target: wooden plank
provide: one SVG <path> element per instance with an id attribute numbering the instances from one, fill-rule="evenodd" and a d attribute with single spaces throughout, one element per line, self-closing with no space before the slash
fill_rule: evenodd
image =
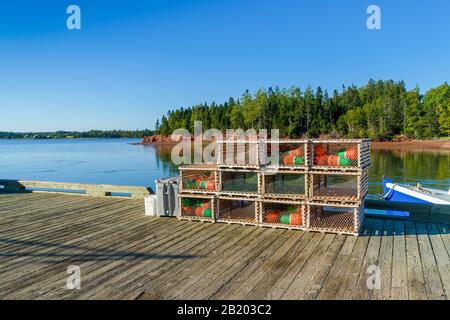
<path id="1" fill-rule="evenodd" d="M 356 299 L 369 300 L 372 296 L 373 292 L 379 290 L 375 288 L 372 289 L 368 287 L 367 281 L 370 275 L 368 273 L 369 268 L 375 267 L 379 267 L 379 257 L 381 242 L 383 231 L 384 220 L 380 219 L 376 219 L 373 226 L 370 236 L 369 242 L 365 254 L 362 266 L 360 273 L 358 277 L 358 282 L 355 290 L 353 290 L 351 298 Z M 379 276 L 384 277 L 384 275 L 382 274 Z"/>
<path id="2" fill-rule="evenodd" d="M 313 234 L 307 232 L 303 232 L 300 238 L 296 240 L 293 246 L 288 248 L 286 244 L 283 247 L 289 250 L 278 260 L 273 262 L 270 260 L 265 263 L 264 268 L 259 271 L 265 273 L 256 284 L 250 292 L 246 295 L 245 299 L 264 299 L 270 291 L 273 286 L 288 269 L 296 258 L 303 253 L 303 250 L 312 238 Z M 228 287 L 228 290 L 233 290 L 233 288 L 237 288 L 240 281 L 236 277 L 233 284 Z M 229 297 L 227 291 L 221 290 L 222 295 Z M 272 260 L 276 260 L 274 256 Z"/>
<path id="3" fill-rule="evenodd" d="M 60 215 L 64 215 L 72 213 L 76 211 L 91 209 L 95 209 L 104 206 L 109 206 L 115 203 L 130 204 L 129 202 L 122 202 L 126 200 L 113 199 L 110 202 L 102 200 L 97 200 L 93 198 L 73 198 L 73 200 L 68 200 L 73 197 L 64 197 L 62 198 L 56 198 L 56 200 L 48 201 L 41 205 L 37 206 L 21 206 L 16 209 L 15 212 L 11 212 L 11 218 L 7 217 L 2 219 L 7 224 L 13 220 L 13 224 L 2 226 L 0 230 L 10 232 L 13 230 L 18 228 L 18 223 L 23 221 L 27 223 L 21 224 L 21 228 L 30 228 L 34 229 L 34 226 L 45 225 L 48 219 L 54 219 L 57 212 Z"/>
<path id="4" fill-rule="evenodd" d="M 45 236 L 45 241 L 53 241 L 59 238 L 57 237 L 61 235 L 65 237 L 72 235 L 66 231 L 69 224 L 74 229 L 78 228 L 82 229 L 82 232 L 86 232 L 95 227 L 98 229 L 98 225 L 104 221 L 111 220 L 111 215 L 122 212 L 134 211 L 138 212 L 140 211 L 140 207 L 133 204 L 128 205 L 118 204 L 112 204 L 112 205 L 94 209 L 88 213 L 95 214 L 95 218 L 81 214 L 84 211 L 77 211 L 71 215 L 55 215 L 51 220 L 44 224 L 35 227 L 31 230 L 24 228 L 26 227 L 16 229 L 19 232 L 12 232 L 8 229 L 8 234 L 9 238 L 2 238 L 1 241 L 3 244 L 0 248 L 6 246 L 9 248 L 14 248 L 13 244 L 17 243 L 16 247 L 23 247 L 24 243 L 28 243 L 27 249 L 28 251 L 30 245 L 39 245 L 42 241 L 38 240 Z"/>
<path id="5" fill-rule="evenodd" d="M 91 261 L 77 261 L 80 268 L 86 272 L 86 277 L 84 278 L 85 284 L 83 291 L 89 290 L 92 286 L 96 286 L 97 291 L 99 287 L 104 291 L 105 279 L 130 275 L 133 270 L 132 266 L 139 265 L 142 261 L 139 259 L 130 259 L 138 252 L 148 259 L 156 259 L 164 256 L 168 256 L 168 249 L 173 248 L 183 242 L 191 236 L 197 233 L 202 234 L 202 231 L 206 231 L 207 224 L 195 223 L 187 223 L 178 229 L 170 230 L 166 230 L 150 244 L 142 239 L 137 239 L 129 243 L 125 241 L 120 244 L 128 246 L 125 254 L 119 259 L 110 259 L 110 255 L 106 255 L 103 260 L 109 263 L 100 267 L 98 264 L 93 265 Z M 65 294 L 78 295 L 83 292 L 67 292 L 64 287 L 65 281 L 65 277 L 60 277 L 49 281 L 48 286 L 44 287 L 40 292 L 60 296 Z"/>
<path id="6" fill-rule="evenodd" d="M 111 226 L 97 230 L 97 232 L 84 234 L 75 233 L 77 236 L 68 241 L 59 245 L 49 245 L 38 251 L 26 252 L 22 255 L 20 255 L 22 263 L 13 265 L 7 270 L 2 272 L 4 279 L 10 274 L 9 281 L 14 280 L 16 277 L 21 286 L 37 280 L 42 276 L 42 269 L 46 270 L 44 280 L 50 279 L 54 272 L 53 264 L 60 264 L 73 259 L 81 259 L 85 256 L 89 259 L 96 260 L 96 257 L 106 257 L 115 253 L 115 248 L 111 245 L 119 239 L 123 239 L 130 240 L 127 235 L 141 225 L 145 226 L 149 224 L 142 219 L 141 223 L 134 221 L 127 225 L 125 220 L 122 225 L 129 230 L 117 230 L 117 227 Z M 152 224 L 155 228 L 153 232 L 161 226 L 165 227 L 170 225 L 170 223 L 157 223 Z M 46 266 L 49 262 L 45 262 L 50 259 L 54 259 L 50 263 L 50 266 Z M 108 250 L 102 249 L 102 246 L 108 246 Z M 19 272 L 23 266 L 25 272 Z M 1 286 L 4 291 L 7 289 Z M 109 236 L 114 233 L 114 237 Z M 12 258 L 8 262 L 13 260 Z"/>
<path id="7" fill-rule="evenodd" d="M 146 255 L 136 251 L 130 251 L 120 250 L 120 247 L 111 248 L 111 244 L 107 250 L 98 246 L 97 242 L 101 242 L 101 238 L 93 242 L 93 246 L 90 250 L 85 248 L 81 253 L 74 252 L 70 259 L 66 259 L 61 263 L 57 261 L 51 264 L 51 270 L 46 269 L 45 271 L 46 277 L 36 279 L 31 285 L 23 286 L 22 292 L 16 290 L 14 294 L 18 295 L 23 294 L 32 293 L 34 298 L 45 295 L 46 297 L 53 296 L 61 297 L 64 295 L 58 290 L 63 289 L 63 293 L 67 293 L 65 286 L 65 280 L 67 276 L 65 268 L 71 264 L 76 264 L 82 269 L 83 279 L 85 274 L 89 274 L 89 270 L 84 270 L 84 266 L 87 264 L 101 264 L 106 261 L 109 262 L 112 257 L 114 261 L 125 261 L 133 257 L 137 260 L 140 260 L 140 256 L 145 259 Z M 130 240 L 132 244 L 135 239 L 129 239 L 118 234 L 116 239 L 114 236 L 112 243 L 122 244 Z M 159 238 L 169 235 L 169 230 L 165 229 L 157 233 Z M 125 239 L 122 243 L 120 239 Z M 125 256 L 128 252 L 129 257 Z M 104 245 L 108 245 L 107 241 Z M 135 230 L 131 229 L 132 233 Z M 82 286 L 85 287 L 86 283 Z"/>
<path id="8" fill-rule="evenodd" d="M 40 235 L 45 232 L 51 236 L 54 232 L 69 225 L 68 221 L 78 224 L 89 218 L 83 213 L 88 211 L 95 215 L 100 212 L 108 213 L 111 210 L 110 218 L 114 211 L 114 210 L 119 209 L 133 208 L 135 209 L 141 207 L 128 203 L 111 203 L 107 204 L 92 205 L 91 208 L 87 207 L 79 208 L 81 207 L 75 207 L 72 209 L 66 207 L 52 212 L 51 216 L 46 216 L 41 219 L 37 218 L 37 221 L 30 218 L 30 222 L 25 220 L 23 224 L 19 221 L 14 221 L 10 223 L 11 227 L 7 227 L 1 231 L 3 234 L 7 234 L 11 237 L 22 240 L 26 239 L 31 240 L 37 235 Z"/>
<path id="9" fill-rule="evenodd" d="M 311 233 L 313 236 L 303 248 L 302 253 L 297 256 L 291 263 L 283 274 L 279 278 L 270 289 L 267 293 L 265 298 L 272 300 L 281 299 L 283 295 L 288 289 L 290 285 L 294 280 L 296 276 L 307 261 L 314 252 L 316 248 L 326 235 L 322 233 Z"/>
<path id="10" fill-rule="evenodd" d="M 391 298 L 391 284 L 392 274 L 393 252 L 393 246 L 394 238 L 393 240 L 394 228 L 394 220 L 390 219 L 386 219 L 384 222 L 383 230 L 380 248 L 378 265 L 380 269 L 381 282 L 381 286 L 380 290 L 372 290 L 372 299 L 381 300 L 387 300 Z"/>
<path id="11" fill-rule="evenodd" d="M 443 286 L 440 276 L 433 250 L 425 223 L 416 223 L 416 227 L 419 246 L 422 264 L 423 271 L 426 287 L 427 295 L 429 299 L 441 299 L 445 297 Z"/>
<path id="12" fill-rule="evenodd" d="M 103 292 L 116 299 L 122 299 L 127 296 L 138 297 L 144 290 L 144 286 L 146 282 L 151 280 L 165 270 L 167 272 L 172 272 L 171 266 L 174 268 L 179 265 L 189 264 L 190 261 L 194 262 L 202 259 L 202 252 L 206 250 L 212 250 L 211 246 L 222 239 L 224 235 L 232 230 L 234 230 L 239 226 L 233 225 L 218 224 L 211 225 L 197 233 L 193 236 L 180 243 L 180 245 L 171 247 L 165 259 L 147 260 L 142 262 L 134 267 L 128 268 L 131 272 L 126 275 L 116 277 L 105 280 L 105 291 Z M 95 293 L 88 298 L 95 298 Z M 83 296 L 86 297 L 93 292 Z"/>
<path id="13" fill-rule="evenodd" d="M 397 300 L 404 300 L 408 299 L 407 280 L 407 271 L 406 248 L 404 222 L 400 220 L 396 220 L 394 223 L 394 233 L 393 260 L 392 271 L 391 294 L 391 298 Z"/>
<path id="14" fill-rule="evenodd" d="M 210 297 L 221 287 L 236 275 L 239 271 L 243 269 L 263 252 L 273 252 L 279 248 L 286 240 L 286 238 L 282 236 L 287 230 L 275 229 L 277 230 L 267 229 L 262 233 L 264 237 L 262 242 L 251 241 L 250 245 L 244 247 L 235 254 L 231 259 L 227 259 L 220 263 L 221 268 L 215 271 L 217 273 L 210 273 L 201 278 L 191 287 L 181 292 L 174 297 L 178 299 L 206 299 Z"/>
<path id="15" fill-rule="evenodd" d="M 409 299 L 416 300 L 422 299 L 426 299 L 427 296 L 421 260 L 417 235 L 416 226 L 414 222 L 410 221 L 405 221 L 406 241 L 407 267 L 408 289 Z"/>
<path id="16" fill-rule="evenodd" d="M 323 284 L 317 297 L 317 299 L 326 300 L 334 299 L 338 290 L 342 277 L 344 276 L 347 269 L 348 264 L 355 245 L 358 238 L 353 236 L 347 236 L 343 245 L 333 264 L 329 273 Z"/>
<path id="17" fill-rule="evenodd" d="M 337 235 L 333 242 L 332 242 L 323 259 L 306 287 L 301 294 L 301 298 L 308 300 L 317 299 L 318 296 L 330 272 L 336 258 L 345 242 L 348 237 L 356 238 L 352 236 Z"/>
<path id="18" fill-rule="evenodd" d="M 328 249 L 331 244 L 336 237 L 336 234 L 326 234 L 322 241 L 318 245 L 313 253 L 307 260 L 282 296 L 282 299 L 301 299 L 301 294 L 314 274 L 318 267 L 321 261 L 323 260 Z"/>
<path id="19" fill-rule="evenodd" d="M 367 219 L 367 217 L 364 221 L 360 236 L 358 238 L 352 252 L 344 273 L 338 286 L 334 299 L 350 299 L 353 293 L 356 288 L 359 277 L 363 263 L 366 251 L 369 241 L 371 232 L 375 221 L 372 219 Z"/>
<path id="20" fill-rule="evenodd" d="M 284 242 L 274 251 L 265 250 L 249 264 L 239 272 L 235 274 L 234 278 L 231 281 L 236 280 L 241 284 L 234 292 L 227 295 L 230 299 L 261 299 L 257 298 L 261 293 L 261 291 L 254 288 L 262 281 L 264 281 L 278 269 L 284 256 L 288 253 L 296 243 L 303 235 L 303 232 L 287 231 L 283 236 Z M 221 291 L 222 287 L 215 292 Z"/>
<path id="21" fill-rule="evenodd" d="M 432 246 L 438 269 L 442 283 L 446 299 L 450 299 L 450 260 L 448 256 L 447 252 L 437 225 L 434 223 L 427 223 L 427 228 L 429 236 Z"/>
<path id="22" fill-rule="evenodd" d="M 410 221 L 383 219 L 366 219 L 360 237 L 297 231 L 267 229 L 223 224 L 207 224 L 144 216 L 142 201 L 26 193 L 7 195 L 0 195 L 0 299 L 134 299 L 140 297 L 165 299 L 180 298 L 202 299 L 261 298 L 318 299 L 356 298 L 391 299 L 449 298 L 450 272 L 450 233 L 446 223 L 417 223 Z M 367 276 L 364 269 L 373 262 L 381 268 L 381 290 L 369 292 L 364 286 Z M 80 265 L 82 272 L 82 290 L 67 290 L 64 285 L 67 278 L 66 268 L 70 264 Z"/>
<path id="23" fill-rule="evenodd" d="M 450 260 L 450 228 L 448 224 L 441 223 L 437 223 L 437 226 L 443 242 L 447 252 L 449 258 Z"/>
<path id="24" fill-rule="evenodd" d="M 233 259 L 237 259 L 236 256 L 245 249 L 250 250 L 256 246 L 265 239 L 265 230 L 261 228 L 255 228 L 256 230 L 251 233 L 251 236 L 241 238 L 231 247 L 226 251 L 221 254 L 215 259 L 202 267 L 200 273 L 193 272 L 193 269 L 188 269 L 183 277 L 173 279 L 164 287 L 164 291 L 154 289 L 149 294 L 153 296 L 156 296 L 161 299 L 169 299 L 174 298 L 198 283 L 202 281 L 208 281 L 207 277 L 219 276 L 225 267 L 224 264 Z"/>
<path id="25" fill-rule="evenodd" d="M 108 196 L 108 193 L 114 192 L 127 193 L 131 193 L 134 198 L 138 197 L 143 198 L 148 195 L 150 195 L 150 188 L 146 187 L 136 186 L 114 185 L 100 184 L 101 185 L 88 184 L 74 183 L 58 182 L 38 181 L 16 180 L 10 180 L 0 179 L 0 185 L 4 185 L 13 188 L 21 189 L 34 188 L 54 189 L 67 190 L 85 190 L 89 194 Z M 45 191 L 48 192 L 53 192 L 51 191 Z"/>
<path id="26" fill-rule="evenodd" d="M 134 299 L 144 294 L 147 299 L 162 299 L 165 295 L 167 291 L 178 283 L 182 283 L 190 278 L 201 269 L 204 272 L 214 272 L 212 266 L 216 260 L 227 252 L 242 240 L 253 235 L 259 228 L 243 228 L 238 225 L 233 225 L 225 232 L 220 232 L 214 242 L 205 242 L 203 246 L 199 246 L 200 250 L 196 254 L 200 257 L 197 259 L 186 260 L 181 263 L 172 264 L 168 263 L 148 274 L 144 274 L 134 280 L 124 291 L 120 290 L 120 297 L 126 299 Z M 205 270 L 210 266 L 211 270 Z"/>
<path id="27" fill-rule="evenodd" d="M 3 271 L 3 276 L 7 276 L 10 272 L 15 277 L 19 277 L 21 284 L 26 283 L 27 278 L 35 279 L 41 274 L 33 274 L 33 269 L 29 268 L 30 259 L 33 264 L 40 268 L 45 268 L 47 279 L 50 276 L 52 267 L 45 267 L 46 263 L 45 261 L 52 257 L 59 263 L 60 263 L 72 257 L 77 257 L 82 251 L 92 251 L 92 245 L 95 245 L 95 237 L 98 236 L 101 244 L 108 244 L 109 239 L 114 239 L 111 234 L 122 236 L 117 231 L 112 233 L 112 229 L 118 229 L 113 226 L 105 228 L 97 228 L 97 232 L 86 232 L 88 233 L 77 232 L 73 233 L 65 231 L 69 234 L 70 241 L 59 243 L 58 242 L 52 243 L 44 242 L 42 246 L 39 242 L 37 249 L 21 251 L 18 258 L 9 259 L 8 262 L 11 265 L 7 268 L 11 271 Z M 131 228 L 128 232 L 133 231 L 133 224 L 136 225 L 136 221 L 129 225 L 124 221 L 117 220 L 123 226 Z M 20 272 L 15 271 L 22 266 L 26 268 L 25 274 L 21 276 Z M 18 251 L 13 251 L 13 257 Z M 137 212 L 130 212 L 130 214 L 136 214 Z M 121 231 L 126 235 L 126 230 Z M 15 262 L 13 265 L 9 262 Z M 93 248 L 99 249 L 98 246 Z M 44 262 L 41 265 L 40 261 Z M 144 220 L 142 224 L 146 223 Z M 104 237 L 110 235 L 105 239 Z"/>

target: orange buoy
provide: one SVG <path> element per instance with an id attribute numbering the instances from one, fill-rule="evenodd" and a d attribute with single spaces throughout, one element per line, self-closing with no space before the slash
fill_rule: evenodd
<path id="1" fill-rule="evenodd" d="M 334 155 L 330 155 L 327 162 L 328 166 L 338 166 L 339 164 L 339 156 Z"/>
<path id="2" fill-rule="evenodd" d="M 314 164 L 317 165 L 327 165 L 328 163 L 328 156 L 326 155 L 316 155 L 314 159 Z"/>
<path id="3" fill-rule="evenodd" d="M 182 211 L 182 215 L 184 215 L 191 216 L 195 214 L 194 209 L 193 207 L 187 206 L 182 206 L 181 211 Z"/>
<path id="4" fill-rule="evenodd" d="M 203 214 L 203 208 L 201 207 L 197 207 L 195 210 L 195 215 L 199 217 L 201 217 Z"/>
<path id="5" fill-rule="evenodd" d="M 265 216 L 267 222 L 270 223 L 277 223 L 278 221 L 279 213 L 276 211 L 269 211 Z"/>
<path id="6" fill-rule="evenodd" d="M 314 147 L 314 151 L 315 155 L 325 155 L 326 153 L 326 149 L 323 145 L 319 144 Z"/>
<path id="7" fill-rule="evenodd" d="M 286 165 L 293 165 L 294 158 L 295 157 L 291 155 L 287 155 L 285 156 L 284 156 L 283 160 L 283 164 Z"/>
<path id="8" fill-rule="evenodd" d="M 202 204 L 200 208 L 205 209 L 210 208 L 210 202 L 209 201 L 202 203 Z"/>
<path id="9" fill-rule="evenodd" d="M 290 152 L 290 155 L 295 156 L 303 157 L 304 155 L 304 151 L 302 147 L 298 147 L 294 149 L 293 148 Z"/>
<path id="10" fill-rule="evenodd" d="M 214 180 L 210 180 L 206 182 L 206 189 L 209 190 L 214 190 L 216 189 L 215 185 L 215 181 Z"/>
<path id="11" fill-rule="evenodd" d="M 290 215 L 290 224 L 293 225 L 301 225 L 302 223 L 302 217 L 301 213 L 294 213 Z"/>
<path id="12" fill-rule="evenodd" d="M 356 148 L 352 147 L 348 149 L 345 154 L 346 158 L 350 159 L 351 160 L 357 160 L 358 156 L 358 153 Z"/>

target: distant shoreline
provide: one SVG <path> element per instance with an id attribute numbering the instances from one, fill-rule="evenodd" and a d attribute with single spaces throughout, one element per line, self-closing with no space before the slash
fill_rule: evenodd
<path id="1" fill-rule="evenodd" d="M 126 137 L 79 137 L 75 138 L 0 138 L 0 141 L 16 141 L 27 140 L 32 141 L 30 140 L 36 141 L 57 140 L 69 140 L 67 141 L 76 140 L 91 140 L 96 139 L 101 140 L 122 139 L 128 139 L 141 140 L 143 139 L 139 137 L 135 138 L 131 137 L 132 138 Z M 139 141 L 138 144 L 142 144 Z"/>
<path id="2" fill-rule="evenodd" d="M 406 151 L 417 150 L 423 150 L 450 151 L 450 140 L 433 140 L 417 140 L 395 141 L 371 141 L 371 150 L 402 150 Z M 16 138 L 10 139 L 4 138 L 0 138 L 0 141 L 35 141 L 58 140 L 60 141 L 65 140 L 71 141 L 76 140 L 107 140 L 116 139 L 129 140 L 133 139 L 142 141 L 131 142 L 128 144 L 135 145 L 175 145 L 179 142 L 169 140 L 161 141 L 144 142 L 143 138 L 113 137 L 78 137 L 76 138 Z"/>
<path id="3" fill-rule="evenodd" d="M 394 141 L 371 141 L 371 149 L 374 150 L 439 150 L 450 151 L 450 140 L 436 140 L 431 139 L 427 140 L 416 140 Z M 137 145 L 174 145 L 178 143 L 175 141 L 171 141 L 166 137 L 158 136 L 160 137 L 152 136 L 151 139 L 144 139 L 140 142 L 136 143 L 131 143 Z"/>
<path id="4" fill-rule="evenodd" d="M 450 151 L 450 140 L 412 140 L 408 141 L 395 141 L 373 142 L 371 144 L 371 150 L 403 150 L 407 151 L 412 150 L 435 150 Z"/>

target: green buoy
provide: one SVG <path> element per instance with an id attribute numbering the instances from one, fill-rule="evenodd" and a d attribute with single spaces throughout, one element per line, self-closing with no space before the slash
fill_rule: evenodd
<path id="1" fill-rule="evenodd" d="M 207 208 L 209 209 L 205 209 L 203 212 L 203 217 L 211 218 L 212 217 L 212 213 L 211 209 Z"/>
<path id="2" fill-rule="evenodd" d="M 294 164 L 296 165 L 300 165 L 304 164 L 304 157 L 299 156 L 295 156 L 294 160 Z"/>

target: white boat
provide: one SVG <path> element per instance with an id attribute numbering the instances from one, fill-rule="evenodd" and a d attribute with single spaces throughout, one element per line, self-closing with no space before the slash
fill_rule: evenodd
<path id="1" fill-rule="evenodd" d="M 391 179 L 383 178 L 383 182 L 384 194 L 382 198 L 387 201 L 397 202 L 414 203 L 429 204 L 450 205 L 450 190 L 447 191 L 439 189 L 424 187 L 419 183 L 414 186 L 411 185 L 394 183 Z"/>

